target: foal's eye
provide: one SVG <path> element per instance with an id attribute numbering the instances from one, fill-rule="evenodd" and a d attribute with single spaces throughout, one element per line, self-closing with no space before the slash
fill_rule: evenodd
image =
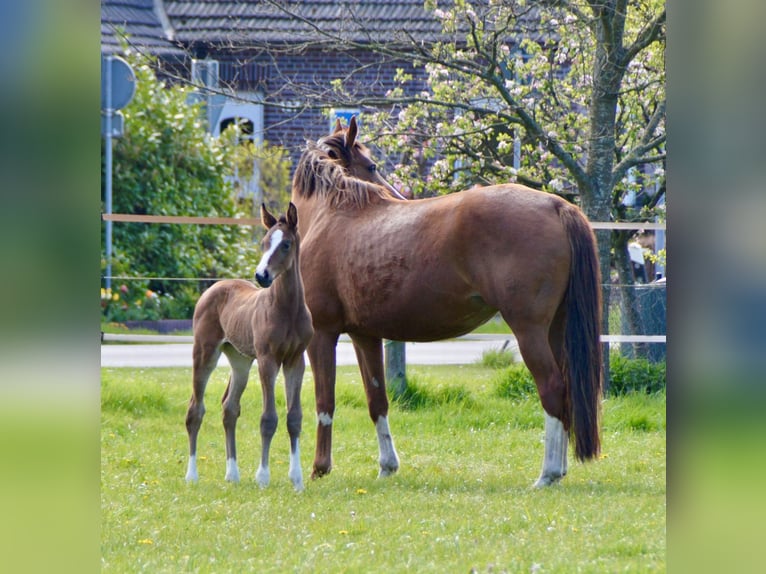
<path id="1" fill-rule="evenodd" d="M 371 173 L 375 173 L 377 169 L 377 168 L 376 164 L 371 164 L 368 168 L 368 169 Z"/>
<path id="2" fill-rule="evenodd" d="M 282 250 L 287 251 L 290 249 L 291 243 L 288 241 L 284 241 L 281 245 Z"/>

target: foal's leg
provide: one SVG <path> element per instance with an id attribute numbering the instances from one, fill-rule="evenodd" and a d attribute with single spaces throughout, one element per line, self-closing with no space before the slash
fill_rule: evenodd
<path id="1" fill-rule="evenodd" d="M 390 431 L 388 421 L 388 409 L 389 405 L 386 390 L 381 339 L 356 335 L 351 335 L 363 379 L 368 405 L 369 414 L 375 425 L 379 446 L 379 477 L 389 476 L 397 471 L 399 467 L 399 461 Z"/>
<path id="2" fill-rule="evenodd" d="M 339 334 L 316 330 L 307 349 L 314 379 L 317 420 L 317 437 L 315 458 L 313 463 L 312 480 L 330 473 L 332 465 L 332 425 L 335 407 L 336 348 Z"/>
<path id="3" fill-rule="evenodd" d="M 300 459 L 299 438 L 302 428 L 301 388 L 305 369 L 305 361 L 302 352 L 292 360 L 284 362 L 283 369 L 285 382 L 287 409 L 287 426 L 290 443 L 290 459 L 288 475 L 296 491 L 302 491 L 304 487 Z"/>
<path id="4" fill-rule="evenodd" d="M 545 413 L 545 452 L 541 474 L 535 484 L 537 488 L 557 483 L 567 473 L 566 455 L 568 440 L 568 434 L 564 427 L 565 410 L 565 389 L 561 372 L 550 347 L 547 334 L 542 327 L 531 327 L 523 330 L 514 329 L 524 361 L 534 378 Z"/>
<path id="5" fill-rule="evenodd" d="M 255 480 L 260 487 L 267 487 L 270 481 L 269 458 L 270 446 L 278 424 L 278 416 L 275 404 L 275 382 L 279 369 L 279 365 L 273 357 L 265 355 L 257 359 L 263 398 L 263 410 L 260 423 L 260 429 L 262 441 L 261 460 L 255 475 Z"/>
<path id="6" fill-rule="evenodd" d="M 206 342 L 199 340 L 195 340 L 193 348 L 193 392 L 189 404 L 186 417 L 186 426 L 189 439 L 189 457 L 185 480 L 189 482 L 196 482 L 198 478 L 196 459 L 198 433 L 205 413 L 204 400 L 205 389 L 210 376 L 217 364 L 221 351 L 219 341 Z"/>
<path id="7" fill-rule="evenodd" d="M 247 384 L 250 368 L 252 364 L 252 359 L 243 356 L 227 344 L 224 349 L 232 369 L 227 387 L 222 400 L 223 424 L 225 432 L 226 458 L 226 469 L 225 480 L 238 483 L 240 479 L 236 450 L 236 424 L 241 411 L 240 401 Z"/>

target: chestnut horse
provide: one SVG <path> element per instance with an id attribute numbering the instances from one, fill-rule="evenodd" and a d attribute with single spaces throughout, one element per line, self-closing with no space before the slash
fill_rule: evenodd
<path id="1" fill-rule="evenodd" d="M 239 482 L 239 471 L 236 459 L 235 428 L 240 412 L 240 399 L 246 387 L 251 366 L 256 357 L 263 395 L 263 411 L 260 423 L 262 442 L 261 460 L 255 478 L 260 487 L 266 487 L 270 481 L 269 450 L 278 422 L 275 400 L 275 382 L 279 369 L 283 367 L 286 391 L 288 432 L 290 440 L 290 461 L 288 475 L 297 491 L 304 488 L 299 456 L 299 439 L 302 423 L 300 396 L 305 366 L 304 353 L 313 333 L 310 313 L 306 306 L 299 264 L 299 239 L 296 207 L 291 203 L 286 214 L 277 221 L 262 204 L 261 215 L 264 226 L 269 230 L 262 242 L 264 253 L 255 273 L 255 280 L 264 290 L 245 280 L 222 280 L 211 287 L 198 299 L 193 318 L 193 391 L 186 418 L 190 449 L 186 481 L 195 483 L 198 479 L 196 460 L 198 434 L 205 411 L 203 399 L 207 382 L 219 359 L 221 352 L 225 353 L 231 366 L 231 374 L 222 400 L 226 450 L 226 481 Z"/>
<path id="2" fill-rule="evenodd" d="M 389 426 L 381 339 L 404 341 L 432 341 L 466 334 L 499 312 L 516 336 L 523 359 L 533 376 L 545 414 L 545 452 L 538 487 L 558 482 L 567 472 L 567 442 L 571 434 L 579 461 L 594 458 L 599 452 L 599 408 L 601 391 L 600 304 L 600 275 L 594 234 L 581 210 L 557 196 L 513 184 L 479 187 L 440 197 L 408 201 L 392 198 L 393 190 L 379 174 L 367 148 L 357 141 L 357 124 L 353 117 L 345 131 L 338 122 L 333 134 L 308 145 L 297 166 L 291 196 L 298 209 L 303 246 L 301 266 L 315 333 L 307 349 L 315 381 L 318 431 L 312 478 L 331 472 L 332 427 L 335 405 L 335 349 L 340 333 L 348 332 L 354 345 L 379 445 L 379 477 L 393 473 L 400 467 Z"/>

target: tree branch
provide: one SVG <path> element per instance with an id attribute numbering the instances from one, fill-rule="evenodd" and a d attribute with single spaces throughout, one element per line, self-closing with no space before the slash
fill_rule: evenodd
<path id="1" fill-rule="evenodd" d="M 656 148 L 666 142 L 666 134 L 662 134 L 654 138 L 654 134 L 660 122 L 664 119 L 666 106 L 666 101 L 662 100 L 657 106 L 645 128 L 644 133 L 638 145 L 625 156 L 614 168 L 612 174 L 612 181 L 615 183 L 621 180 L 630 168 L 640 164 L 649 163 L 663 159 L 665 154 L 660 154 L 655 156 L 643 157 L 649 151 Z"/>
<path id="2" fill-rule="evenodd" d="M 621 64 L 626 67 L 636 56 L 641 51 L 654 42 L 665 38 L 666 9 L 663 9 L 660 14 L 643 28 L 634 41 L 626 50 L 623 55 Z"/>

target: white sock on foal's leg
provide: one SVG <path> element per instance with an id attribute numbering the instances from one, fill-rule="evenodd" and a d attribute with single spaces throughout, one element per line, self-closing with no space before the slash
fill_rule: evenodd
<path id="1" fill-rule="evenodd" d="M 560 420 L 545 413 L 545 451 L 542 471 L 540 476 L 534 486 L 537 488 L 548 486 L 557 482 L 567 474 L 567 454 L 568 436 L 564 428 L 563 424 Z"/>
<path id="2" fill-rule="evenodd" d="M 198 475 L 196 461 L 196 455 L 191 455 L 189 458 L 187 468 L 186 476 L 185 478 L 186 482 L 198 482 Z"/>
<path id="3" fill-rule="evenodd" d="M 295 451 L 290 453 L 290 458 L 288 475 L 296 491 L 300 491 L 304 490 L 304 486 L 302 474 L 302 470 L 300 464 L 300 450 L 296 441 Z"/>
<path id="4" fill-rule="evenodd" d="M 238 483 L 240 480 L 240 476 L 236 459 L 232 458 L 228 458 L 226 462 L 226 471 L 225 480 L 231 482 Z"/>
<path id="5" fill-rule="evenodd" d="M 263 466 L 263 464 L 259 464 L 259 467 L 256 472 L 255 477 L 256 482 L 260 488 L 264 488 L 268 486 L 270 482 L 270 471 L 268 466 Z"/>

